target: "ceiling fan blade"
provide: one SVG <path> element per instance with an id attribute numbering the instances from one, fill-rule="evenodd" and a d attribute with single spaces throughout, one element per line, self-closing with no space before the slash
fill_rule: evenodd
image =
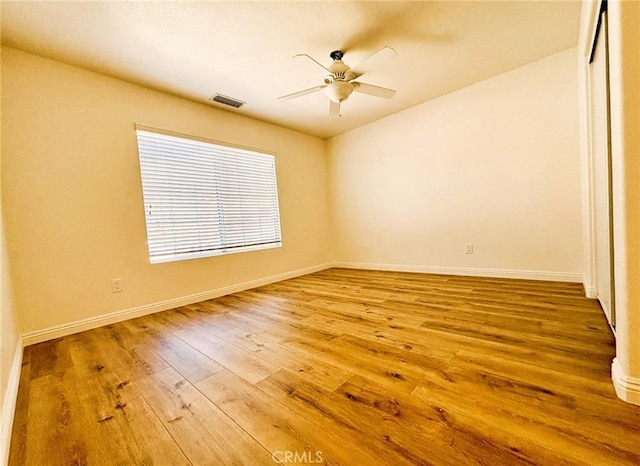
<path id="1" fill-rule="evenodd" d="M 340 112 L 340 103 L 337 103 L 333 101 L 330 101 L 329 113 L 329 117 L 340 117 L 342 116 Z"/>
<path id="2" fill-rule="evenodd" d="M 322 89 L 327 86 L 325 85 L 321 85 L 311 88 L 289 94 L 277 98 L 279 99 L 277 100 L 286 101 L 306 95 L 317 91 Z"/>
<path id="3" fill-rule="evenodd" d="M 311 60 L 318 65 L 330 73 L 332 72 L 326 67 L 316 60 L 309 55 L 307 54 L 297 54 L 292 57 L 295 58 L 305 57 Z"/>
<path id="4" fill-rule="evenodd" d="M 359 76 L 380 66 L 389 59 L 396 56 L 396 51 L 392 48 L 386 46 L 367 58 L 351 69 L 352 72 Z"/>
<path id="5" fill-rule="evenodd" d="M 393 97 L 396 93 L 396 91 L 391 89 L 360 82 L 351 82 L 354 86 L 354 91 L 378 97 L 389 99 Z"/>

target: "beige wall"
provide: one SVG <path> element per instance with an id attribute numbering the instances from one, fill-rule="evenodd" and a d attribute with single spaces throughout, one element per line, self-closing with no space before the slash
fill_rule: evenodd
<path id="1" fill-rule="evenodd" d="M 576 49 L 570 49 L 328 140 L 330 187 L 339 261 L 361 263 L 544 272 L 552 272 L 580 277 L 582 273 L 580 163 L 578 139 Z M 474 243 L 474 255 L 465 254 L 464 243 Z"/>
<path id="2" fill-rule="evenodd" d="M 21 315 L 24 333 L 215 289 L 326 263 L 329 259 L 325 143 L 319 139 L 96 74 L 5 47 L 2 58 L 2 143 L 5 213 L 14 288 L 14 303 Z M 134 122 L 264 150 L 275 154 L 280 197 L 283 243 L 282 248 L 164 264 L 149 265 Z M 122 278 L 123 293 L 111 293 L 110 278 Z"/>

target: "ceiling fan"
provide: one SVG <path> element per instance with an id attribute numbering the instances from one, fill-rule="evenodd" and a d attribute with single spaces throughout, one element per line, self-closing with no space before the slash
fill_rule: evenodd
<path id="1" fill-rule="evenodd" d="M 386 46 L 380 50 L 359 63 L 356 67 L 352 68 L 342 61 L 345 52 L 338 50 L 331 52 L 329 56 L 333 61 L 331 65 L 326 67 L 307 54 L 298 54 L 292 58 L 304 57 L 308 58 L 330 73 L 324 79 L 324 84 L 290 94 L 279 97 L 280 101 L 286 101 L 319 91 L 323 89 L 326 95 L 330 100 L 329 117 L 341 116 L 340 109 L 341 103 L 345 101 L 353 91 L 388 99 L 394 96 L 397 91 L 357 81 L 367 70 L 374 68 L 396 54 L 395 50 Z"/>

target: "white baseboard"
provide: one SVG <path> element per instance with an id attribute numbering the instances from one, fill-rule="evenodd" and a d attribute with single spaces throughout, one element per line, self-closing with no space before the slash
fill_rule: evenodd
<path id="1" fill-rule="evenodd" d="M 640 405 L 640 378 L 626 375 L 621 368 L 617 358 L 614 358 L 612 365 L 612 378 L 616 393 L 617 396 L 622 400 L 636 405 Z"/>
<path id="2" fill-rule="evenodd" d="M 596 299 L 598 298 L 598 294 L 596 289 L 592 287 L 587 288 L 585 285 L 585 296 L 588 298 L 592 299 Z"/>
<path id="3" fill-rule="evenodd" d="M 551 281 L 572 282 L 581 283 L 583 278 L 581 274 L 546 271 L 536 271 L 504 269 L 472 268 L 411 265 L 350 262 L 334 262 L 332 267 L 373 270 L 437 274 L 470 276 L 500 278 L 507 278 L 537 280 Z"/>
<path id="4" fill-rule="evenodd" d="M 6 465 L 8 462 L 11 437 L 13 423 L 17 400 L 22 365 L 24 345 L 22 339 L 18 338 L 17 344 L 11 368 L 8 379 L 4 400 L 2 400 L 2 413 L 0 429 L 0 465 Z"/>
<path id="5" fill-rule="evenodd" d="M 144 305 L 115 312 L 85 319 L 22 334 L 23 345 L 27 346 L 38 343 L 126 320 L 191 304 L 254 288 L 276 282 L 316 272 L 330 268 L 333 264 L 327 263 L 253 280 L 207 291 L 163 301 Z"/>

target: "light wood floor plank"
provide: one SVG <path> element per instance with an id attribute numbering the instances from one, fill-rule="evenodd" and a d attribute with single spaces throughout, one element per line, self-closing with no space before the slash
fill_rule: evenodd
<path id="1" fill-rule="evenodd" d="M 315 424 L 274 399 L 263 391 L 228 371 L 224 371 L 207 378 L 196 385 L 203 393 L 268 449 L 272 454 L 284 451 L 313 452 L 322 452 L 323 459 L 329 464 L 376 464 L 376 459 L 368 450 L 367 445 L 358 445 L 341 436 L 339 432 L 321 429 Z"/>
<path id="2" fill-rule="evenodd" d="M 192 329 L 188 331 L 180 330 L 174 332 L 175 335 L 222 366 L 238 375 L 251 383 L 255 383 L 265 378 L 277 370 L 277 367 L 257 357 L 253 354 L 227 342 L 221 339 L 208 331 Z"/>
<path id="3" fill-rule="evenodd" d="M 385 424 L 389 417 L 379 417 L 373 421 L 363 414 L 362 410 L 350 403 L 349 399 L 342 396 L 334 391 L 325 390 L 312 383 L 304 381 L 297 374 L 282 370 L 256 384 L 257 387 L 279 402 L 295 411 L 301 416 L 317 425 L 320 430 L 333 432 L 367 447 L 382 463 L 391 465 L 430 464 L 426 459 L 422 459 L 418 452 L 403 447 L 389 448 L 389 441 L 384 435 L 376 436 L 372 435 L 375 430 L 374 425 L 378 423 Z M 414 441 L 424 443 L 415 437 Z"/>
<path id="4" fill-rule="evenodd" d="M 165 326 L 158 322 L 152 317 L 147 316 L 122 323 L 128 328 L 137 333 L 140 340 L 139 344 L 150 348 L 189 381 L 194 383 L 207 377 L 223 369 L 223 367 L 199 351 L 194 351 L 194 347 L 189 345 L 168 331 Z"/>
<path id="5" fill-rule="evenodd" d="M 369 380 L 356 376 L 339 388 L 338 392 L 358 406 L 372 408 L 368 411 L 379 412 L 386 422 L 372 422 L 370 427 L 396 444 L 405 444 L 405 449 L 425 438 L 429 439 L 421 456 L 429 458 L 436 464 L 462 464 L 530 464 L 536 461 L 542 464 L 553 464 L 559 457 L 535 445 L 526 445 L 519 436 L 510 436 L 492 428 L 491 424 L 480 423 L 463 417 L 443 403 L 439 403 L 435 400 L 402 394 L 391 396 L 385 388 Z M 390 424 L 395 424 L 395 428 L 391 429 Z"/>
<path id="6" fill-rule="evenodd" d="M 185 379 L 171 367 L 139 381 L 135 384 L 154 410 L 167 430 L 181 447 L 186 455 L 193 464 L 204 465 L 225 465 L 272 464 L 270 453 Z"/>

